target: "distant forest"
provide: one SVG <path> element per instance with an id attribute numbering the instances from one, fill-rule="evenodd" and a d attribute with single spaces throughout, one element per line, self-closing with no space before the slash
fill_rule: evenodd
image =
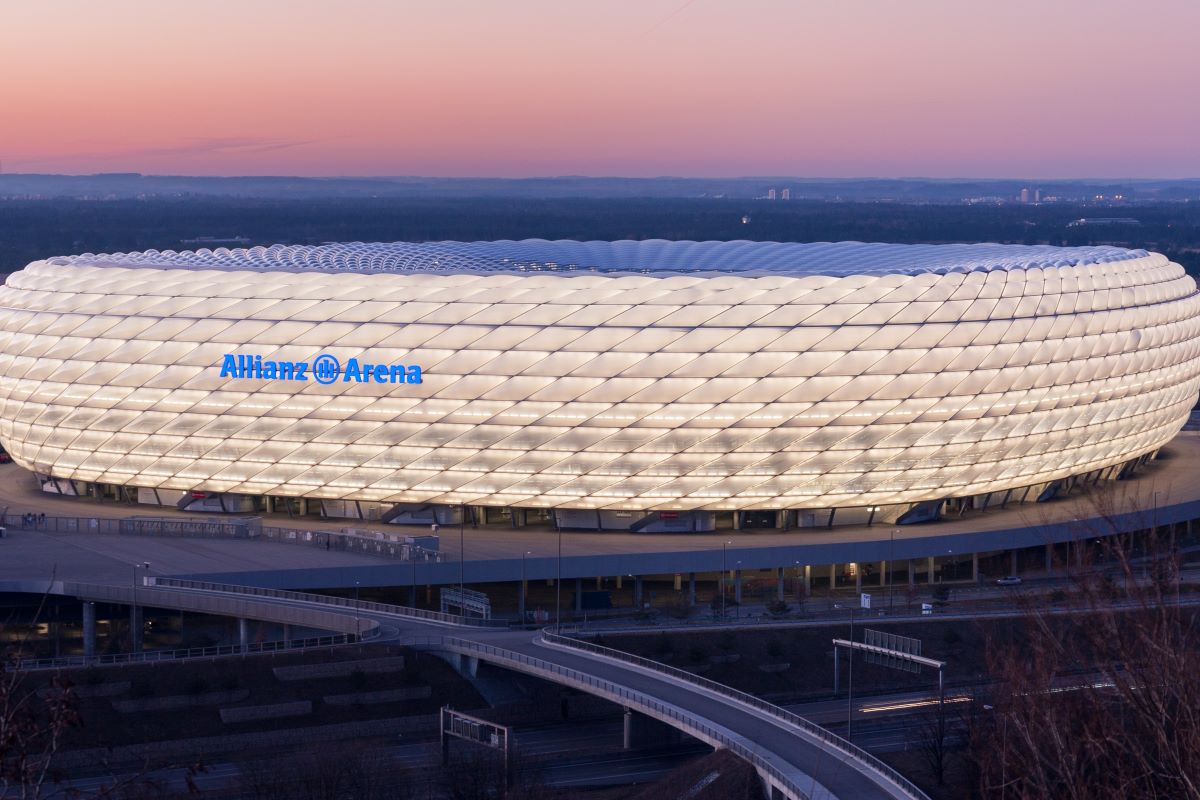
<path id="1" fill-rule="evenodd" d="M 331 241 L 401 241 L 521 239 L 740 239 L 785 241 L 992 242 L 1068 245 L 1109 244 L 1160 251 L 1183 265 L 1194 275 L 1200 274 L 1200 202 L 1137 203 L 1117 208 L 1085 204 L 924 204 L 881 202 L 774 201 L 720 198 L 336 198 L 276 199 L 196 197 L 104 200 L 0 200 L 0 273 L 13 271 L 36 259 L 65 254 L 181 249 L 224 245 L 184 244 L 186 240 L 241 237 L 248 245 L 309 244 Z M 1141 224 L 1068 225 L 1082 217 L 1132 217 Z"/>

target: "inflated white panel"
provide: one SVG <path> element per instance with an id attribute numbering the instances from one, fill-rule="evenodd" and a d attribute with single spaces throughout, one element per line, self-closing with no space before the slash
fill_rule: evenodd
<path id="1" fill-rule="evenodd" d="M 0 440 L 21 466 L 59 477 L 137 486 L 380 501 L 625 509 L 732 509 L 891 505 L 1026 486 L 1123 462 L 1161 447 L 1179 431 L 1200 391 L 1200 303 L 1194 281 L 1161 255 L 1120 249 L 1027 246 L 529 241 L 325 246 L 76 256 L 36 262 L 10 277 L 0 293 Z M 420 365 L 421 383 L 333 382 L 221 377 L 225 353 L 310 364 L 320 354 L 376 365 Z"/>

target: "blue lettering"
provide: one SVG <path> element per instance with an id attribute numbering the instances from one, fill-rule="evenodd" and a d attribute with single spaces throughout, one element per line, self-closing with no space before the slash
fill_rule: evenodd
<path id="1" fill-rule="evenodd" d="M 357 382 L 362 382 L 362 373 L 360 365 L 356 358 L 350 358 L 347 362 L 343 370 L 342 382 L 350 382 L 352 379 Z"/>
<path id="2" fill-rule="evenodd" d="M 221 378 L 230 377 L 240 377 L 237 372 L 237 365 L 234 356 L 230 354 L 226 354 L 223 358 L 220 374 Z"/>
<path id="3" fill-rule="evenodd" d="M 305 362 L 294 362 L 295 371 L 295 380 L 302 381 L 307 381 L 307 374 L 308 364 Z"/>
<path id="4" fill-rule="evenodd" d="M 422 384 L 422 370 L 420 366 L 414 365 L 407 368 L 406 383 L 413 384 Z"/>

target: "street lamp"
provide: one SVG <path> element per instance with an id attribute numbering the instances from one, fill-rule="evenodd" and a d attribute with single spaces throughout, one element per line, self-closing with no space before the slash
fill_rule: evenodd
<path id="1" fill-rule="evenodd" d="M 562 555 L 562 530 L 559 526 L 557 533 L 557 560 L 555 585 L 556 591 L 556 635 L 561 633 L 561 581 L 562 575 L 561 571 Z"/>
<path id="2" fill-rule="evenodd" d="M 358 640 L 361 636 L 360 629 L 359 606 L 359 591 L 360 581 L 355 579 L 354 590 L 355 620 L 355 639 Z"/>
<path id="3" fill-rule="evenodd" d="M 893 528 L 890 535 L 890 540 L 888 568 L 887 576 L 888 580 L 888 608 L 890 613 L 893 607 L 893 575 L 895 570 L 894 551 L 894 541 L 897 530 Z"/>
<path id="4" fill-rule="evenodd" d="M 722 564 L 720 576 L 719 587 L 721 602 L 721 616 L 724 620 L 726 613 L 726 597 L 725 586 L 727 566 L 726 558 L 727 552 L 727 547 L 732 541 L 724 541 L 722 544 Z"/>
<path id="5" fill-rule="evenodd" d="M 740 570 L 741 560 L 737 560 L 735 563 L 735 607 L 735 614 L 737 619 L 740 619 L 741 589 L 741 579 Z"/>
<path id="6" fill-rule="evenodd" d="M 519 617 L 521 624 L 525 623 L 527 596 L 526 557 L 531 554 L 531 551 L 526 551 L 522 553 L 521 562 L 521 581 L 519 593 Z"/>

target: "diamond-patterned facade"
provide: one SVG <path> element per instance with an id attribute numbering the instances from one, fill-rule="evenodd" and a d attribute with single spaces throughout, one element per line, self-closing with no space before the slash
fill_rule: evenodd
<path id="1" fill-rule="evenodd" d="M 1107 248 L 656 242 L 531 242 L 331 246 L 79 256 L 32 263 L 0 288 L 0 440 L 22 467 L 58 477 L 131 486 L 335 499 L 588 509 L 788 509 L 891 505 L 998 491 L 1092 471 L 1159 449 L 1179 431 L 1200 392 L 1200 297 L 1182 268 L 1158 254 Z M 220 377 L 222 357 L 231 353 L 305 363 L 321 353 L 376 364 L 420 364 L 422 383 L 306 382 Z"/>

